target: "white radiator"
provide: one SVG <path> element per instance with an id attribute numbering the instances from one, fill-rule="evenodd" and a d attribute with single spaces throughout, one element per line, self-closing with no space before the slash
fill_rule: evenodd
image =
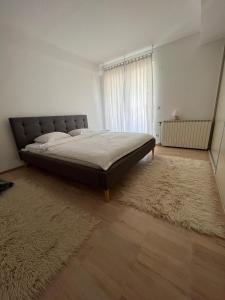
<path id="1" fill-rule="evenodd" d="M 208 149 L 208 145 L 212 123 L 212 121 L 206 120 L 190 120 L 184 121 L 178 120 L 176 121 L 163 121 L 161 125 L 161 143 L 163 146 L 180 147 L 185 148 L 204 149 Z"/>

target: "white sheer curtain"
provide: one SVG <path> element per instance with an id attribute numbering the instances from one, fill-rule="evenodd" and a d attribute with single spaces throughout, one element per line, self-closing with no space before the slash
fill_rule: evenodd
<path id="1" fill-rule="evenodd" d="M 152 104 L 152 71 L 151 56 L 133 61 L 124 64 L 105 71 L 104 74 L 104 96 L 105 122 L 106 128 L 114 131 L 141 132 L 148 132 L 152 133 L 152 128 L 153 118 L 152 113 L 153 109 Z"/>

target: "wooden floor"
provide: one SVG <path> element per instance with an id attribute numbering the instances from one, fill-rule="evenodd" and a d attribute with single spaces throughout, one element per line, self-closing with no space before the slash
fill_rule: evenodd
<path id="1" fill-rule="evenodd" d="M 202 300 L 225 300 L 225 241 L 217 238 L 212 238 L 192 232 L 169 224 L 165 221 L 155 218 L 131 208 L 122 207 L 113 202 L 97 204 L 91 200 L 81 204 L 84 209 L 88 209 L 101 218 L 103 222 L 94 232 L 91 237 L 84 245 L 77 256 L 71 259 L 63 271 L 57 275 L 41 298 L 41 300 L 106 300 L 110 299 L 121 300 L 177 300 L 189 299 Z M 191 158 L 209 160 L 207 152 L 156 147 L 156 153 L 167 155 L 177 155 Z M 9 179 L 22 174 L 20 169 L 4 175 Z"/>

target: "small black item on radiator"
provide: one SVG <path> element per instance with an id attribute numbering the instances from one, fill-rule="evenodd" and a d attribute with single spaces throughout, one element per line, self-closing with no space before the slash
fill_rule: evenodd
<path id="1" fill-rule="evenodd" d="M 15 183 L 11 182 L 0 180 L 0 192 L 1 192 L 13 186 L 14 184 Z"/>

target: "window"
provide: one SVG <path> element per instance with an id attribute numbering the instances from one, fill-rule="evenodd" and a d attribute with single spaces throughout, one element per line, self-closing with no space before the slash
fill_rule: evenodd
<path id="1" fill-rule="evenodd" d="M 119 65 L 109 68 L 104 71 L 104 99 L 105 121 L 106 128 L 114 131 L 129 132 L 147 132 L 152 133 L 153 113 L 152 97 L 153 93 L 152 78 L 152 64 L 151 59 L 153 58 L 149 55 L 140 58 L 125 62 Z"/>

